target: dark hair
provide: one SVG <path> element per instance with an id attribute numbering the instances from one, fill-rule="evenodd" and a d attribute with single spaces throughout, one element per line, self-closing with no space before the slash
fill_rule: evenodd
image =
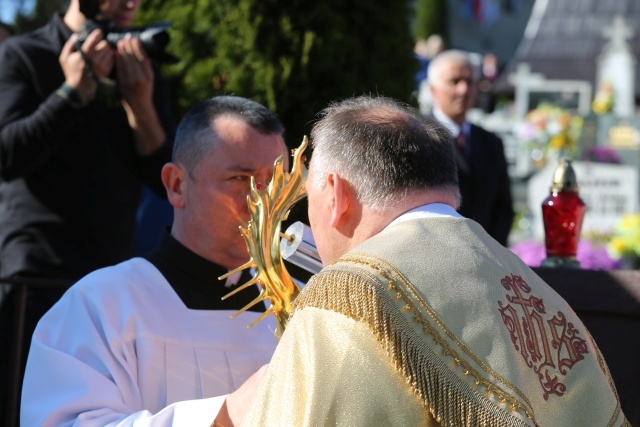
<path id="1" fill-rule="evenodd" d="M 0 28 L 2 28 L 6 29 L 9 33 L 11 35 L 15 35 L 15 30 L 13 26 L 9 24 L 2 21 L 0 21 Z"/>
<path id="2" fill-rule="evenodd" d="M 428 189 L 451 191 L 459 198 L 457 170 L 450 133 L 434 119 L 424 117 L 415 109 L 389 98 L 362 96 L 332 104 L 321 113 L 322 119 L 314 125 L 311 135 L 312 145 L 314 149 L 312 160 L 314 186 L 322 188 L 328 171 L 333 170 L 344 176 L 353 188 L 360 202 L 371 207 L 383 208 L 413 192 Z"/>
<path id="3" fill-rule="evenodd" d="M 80 12 L 84 15 L 87 20 L 91 20 L 95 19 L 97 14 L 99 13 L 99 6 L 97 0 L 79 0 L 79 8 Z"/>
<path id="4" fill-rule="evenodd" d="M 277 117 L 268 109 L 259 103 L 245 98 L 234 96 L 218 96 L 199 102 L 190 108 L 178 126 L 173 149 L 173 161 L 182 163 L 190 173 L 194 171 L 200 159 L 212 150 L 215 146 L 216 139 L 212 129 L 213 121 L 222 116 L 229 116 L 236 117 L 243 121 L 262 134 L 284 134 L 284 127 Z"/>

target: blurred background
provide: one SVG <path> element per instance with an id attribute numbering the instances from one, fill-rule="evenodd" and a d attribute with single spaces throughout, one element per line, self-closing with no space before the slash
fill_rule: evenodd
<path id="1" fill-rule="evenodd" d="M 256 100 L 276 112 L 287 128 L 286 141 L 294 149 L 309 132 L 317 113 L 331 101 L 368 93 L 390 96 L 429 112 L 430 98 L 424 83 L 430 58 L 443 49 L 461 49 L 471 53 L 478 83 L 478 100 L 466 119 L 495 133 L 503 139 L 516 214 L 508 246 L 532 267 L 537 267 L 546 256 L 540 203 L 548 196 L 553 172 L 561 159 L 572 158 L 582 198 L 588 205 L 577 255 L 583 271 L 536 271 L 568 300 L 589 327 L 605 355 L 622 399 L 622 406 L 633 425 L 640 425 L 638 398 L 640 293 L 638 271 L 592 271 L 640 268 L 640 214 L 639 209 L 640 125 L 638 109 L 640 85 L 636 62 L 640 51 L 640 0 L 325 0 L 318 2 L 295 0 L 142 0 L 135 25 L 171 22 L 168 52 L 179 58 L 178 63 L 162 65 L 162 71 L 171 88 L 175 117 L 179 120 L 190 105 L 213 95 L 234 94 Z M 11 25 L 17 35 L 44 25 L 53 14 L 68 7 L 65 0 L 0 0 L 0 20 Z M 170 222 L 168 206 L 148 193 L 140 207 L 140 253 L 152 247 L 161 227 Z M 305 220 L 305 202 L 297 204 L 288 221 Z"/>
<path id="2" fill-rule="evenodd" d="M 219 94 L 234 94 L 255 99 L 276 112 L 287 128 L 286 138 L 289 147 L 297 147 L 318 113 L 329 101 L 370 92 L 399 99 L 428 111 L 429 97 L 422 83 L 430 57 L 442 49 L 456 48 L 471 52 L 479 81 L 477 103 L 466 119 L 498 134 L 503 139 L 517 214 L 509 240 L 511 247 L 535 267 L 544 255 L 540 203 L 548 193 L 551 174 L 561 157 L 572 157 L 587 209 L 580 255 L 587 268 L 618 269 L 625 258 L 640 259 L 640 234 L 629 236 L 627 223 L 637 220 L 640 160 L 637 103 L 640 87 L 635 65 L 640 46 L 637 28 L 640 22 L 640 0 L 598 2 L 594 0 L 401 0 L 393 2 L 377 0 L 329 0 L 313 3 L 297 0 L 203 0 L 195 2 L 176 0 L 142 0 L 136 26 L 171 21 L 169 52 L 179 58 L 179 63 L 164 65 L 162 70 L 171 87 L 175 114 L 178 120 L 195 101 Z M 0 0 L 0 20 L 13 25 L 16 35 L 44 25 L 54 12 L 65 10 L 66 0 Z M 292 220 L 305 215 L 293 213 Z"/>

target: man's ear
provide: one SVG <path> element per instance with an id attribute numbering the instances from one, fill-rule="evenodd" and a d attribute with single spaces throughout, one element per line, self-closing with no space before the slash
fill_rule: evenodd
<path id="1" fill-rule="evenodd" d="M 163 166 L 161 173 L 161 178 L 167 193 L 167 198 L 171 205 L 176 208 L 184 208 L 185 204 L 185 197 L 186 193 L 185 191 L 187 171 L 180 166 L 174 163 L 168 163 Z"/>
<path id="2" fill-rule="evenodd" d="M 330 197 L 331 209 L 330 226 L 334 228 L 340 227 L 346 219 L 347 212 L 351 203 L 351 189 L 348 183 L 337 174 L 335 173 L 329 173 L 327 177 L 327 186 L 329 186 L 331 192 Z"/>
<path id="3" fill-rule="evenodd" d="M 427 87 L 429 94 L 433 94 L 435 89 L 433 84 L 427 81 Z"/>

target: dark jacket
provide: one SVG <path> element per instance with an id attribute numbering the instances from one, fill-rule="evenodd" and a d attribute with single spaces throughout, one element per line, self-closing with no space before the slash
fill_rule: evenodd
<path id="1" fill-rule="evenodd" d="M 509 178 L 503 144 L 500 138 L 478 126 L 471 125 L 469 139 L 465 142 L 470 145 L 467 150 L 467 170 L 459 166 L 459 182 L 462 199 L 462 204 L 459 210 L 460 214 L 477 222 L 495 239 L 503 245 L 507 246 L 507 239 L 513 223 L 514 213 Z"/>
<path id="2" fill-rule="evenodd" d="M 72 33 L 57 14 L 47 25 L 31 33 L 10 38 L 0 47 L 0 278 L 23 276 L 76 280 L 94 269 L 121 261 L 133 255 L 136 215 L 142 183 L 163 194 L 160 176 L 161 166 L 169 160 L 175 126 L 165 85 L 156 73 L 154 102 L 169 139 L 161 149 L 149 156 L 141 157 L 135 152 L 133 131 L 129 127 L 124 109 L 117 102 L 116 107 L 101 107 L 95 102 L 77 110 L 55 93 L 65 79 L 58 60 L 62 47 Z"/>

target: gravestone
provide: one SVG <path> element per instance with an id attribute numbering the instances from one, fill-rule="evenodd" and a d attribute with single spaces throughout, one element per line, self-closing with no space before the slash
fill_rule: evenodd
<path id="1" fill-rule="evenodd" d="M 589 81 L 573 80 L 547 80 L 544 75 L 539 73 L 532 73 L 530 65 L 524 62 L 519 64 L 515 72 L 509 76 L 509 81 L 515 88 L 515 117 L 522 120 L 530 110 L 536 108 L 540 102 L 548 102 L 567 109 L 575 111 L 581 115 L 586 116 L 589 112 L 591 107 L 592 85 Z"/>
<path id="2" fill-rule="evenodd" d="M 598 85 L 606 83 L 612 86 L 614 98 L 613 113 L 618 118 L 632 118 L 635 113 L 635 88 L 636 60 L 627 41 L 633 37 L 634 33 L 626 24 L 625 19 L 620 15 L 616 15 L 612 27 L 604 28 L 603 33 L 609 40 L 602 50 L 597 61 L 597 79 Z"/>
<path id="3" fill-rule="evenodd" d="M 633 32 L 626 24 L 623 16 L 616 16 L 612 26 L 604 29 L 603 34 L 609 39 L 598 57 L 597 64 L 597 77 L 598 87 L 606 90 L 605 94 L 612 94 L 611 109 L 597 117 L 597 145 L 603 145 L 617 150 L 626 164 L 638 165 L 638 153 L 632 151 L 638 149 L 638 137 L 637 124 L 635 118 L 635 97 L 636 59 L 626 39 L 633 38 Z M 595 95 L 597 101 L 599 95 Z"/>
<path id="4" fill-rule="evenodd" d="M 532 150 L 519 140 L 518 132 L 516 128 L 524 123 L 527 113 L 537 107 L 541 103 L 545 102 L 564 109 L 574 114 L 585 116 L 589 114 L 591 107 L 592 84 L 586 81 L 574 80 L 549 80 L 539 73 L 532 73 L 530 66 L 526 63 L 520 63 L 515 73 L 510 74 L 509 81 L 515 86 L 514 115 L 515 122 L 509 125 L 513 127 L 511 134 L 516 148 L 509 150 L 505 150 L 510 167 L 509 173 L 513 177 L 526 178 L 538 168 L 538 163 L 543 161 L 543 152 L 539 150 Z"/>
<path id="5" fill-rule="evenodd" d="M 580 196 L 587 206 L 587 212 L 585 216 L 582 231 L 598 230 L 604 232 L 612 230 L 616 222 L 624 214 L 638 211 L 638 169 L 634 166 L 574 161 L 572 165 L 578 181 Z M 539 240 L 544 240 L 544 232 L 541 208 L 541 204 L 549 194 L 554 171 L 557 167 L 557 163 L 547 165 L 532 177 L 528 183 L 528 206 L 532 215 L 532 227 L 533 237 Z"/>

